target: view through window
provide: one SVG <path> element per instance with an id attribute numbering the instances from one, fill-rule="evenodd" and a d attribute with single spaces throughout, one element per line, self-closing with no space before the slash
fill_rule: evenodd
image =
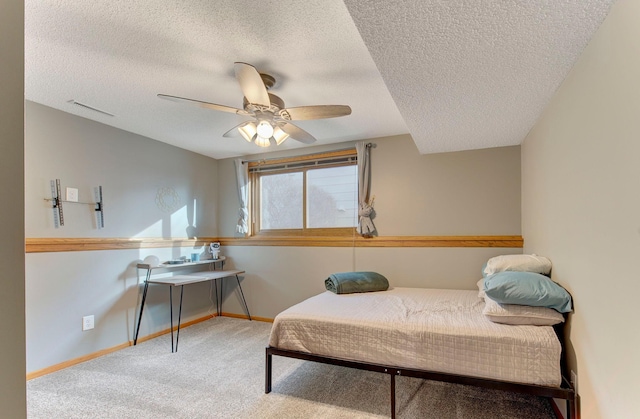
<path id="1" fill-rule="evenodd" d="M 285 230 L 338 229 L 351 229 L 357 225 L 357 166 L 350 161 L 343 165 L 317 168 L 307 167 L 262 173 L 257 174 L 257 209 L 256 213 L 259 232 Z"/>

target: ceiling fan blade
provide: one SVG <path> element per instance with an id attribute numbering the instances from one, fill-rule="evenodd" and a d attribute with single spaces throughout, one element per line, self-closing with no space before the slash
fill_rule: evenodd
<path id="1" fill-rule="evenodd" d="M 294 120 L 308 120 L 321 119 L 345 116 L 351 114 L 351 107 L 344 105 L 319 105 L 315 106 L 306 106 L 282 109 L 279 113 L 283 119 Z"/>
<path id="2" fill-rule="evenodd" d="M 251 115 L 247 111 L 223 105 L 215 104 L 207 102 L 191 99 L 168 95 L 162 94 L 156 95 L 160 98 L 180 103 L 186 103 L 196 105 L 201 107 L 224 112 L 233 113 L 241 115 Z"/>
<path id="3" fill-rule="evenodd" d="M 244 96 L 249 103 L 263 106 L 270 107 L 270 101 L 267 90 L 261 76 L 256 69 L 256 68 L 249 64 L 241 62 L 236 62 L 234 65 L 235 74 Z"/>
<path id="4" fill-rule="evenodd" d="M 312 135 L 295 125 L 289 122 L 279 123 L 278 125 L 282 130 L 292 138 L 303 143 L 308 144 L 314 143 L 316 140 Z"/>
<path id="5" fill-rule="evenodd" d="M 223 137 L 235 137 L 240 136 L 238 129 L 254 121 L 245 121 L 235 126 L 228 131 L 223 134 Z"/>

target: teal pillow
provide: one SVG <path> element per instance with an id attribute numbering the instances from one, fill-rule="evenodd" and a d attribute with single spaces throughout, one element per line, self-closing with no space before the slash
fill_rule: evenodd
<path id="1" fill-rule="evenodd" d="M 487 296 L 501 304 L 513 304 L 544 307 L 552 308 L 562 313 L 570 312 L 572 309 L 571 297 L 565 289 L 547 277 L 538 273 L 514 271 L 503 271 L 486 277 L 484 281 L 484 290 Z"/>

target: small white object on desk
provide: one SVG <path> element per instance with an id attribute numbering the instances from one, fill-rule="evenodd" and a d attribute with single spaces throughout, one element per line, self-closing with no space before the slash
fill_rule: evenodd
<path id="1" fill-rule="evenodd" d="M 151 255 L 144 258 L 143 263 L 149 266 L 150 267 L 158 267 L 156 266 L 160 265 L 160 261 L 158 257 L 153 255 Z"/>
<path id="2" fill-rule="evenodd" d="M 219 242 L 215 242 L 210 244 L 209 249 L 213 260 L 217 260 L 220 259 L 220 244 Z"/>

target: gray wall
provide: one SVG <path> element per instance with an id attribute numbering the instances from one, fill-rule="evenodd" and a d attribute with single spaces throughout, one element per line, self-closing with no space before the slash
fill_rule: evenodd
<path id="1" fill-rule="evenodd" d="M 3 274 L 0 280 L 0 334 L 2 338 L 0 342 L 0 417 L 11 418 L 26 418 L 25 365 L 25 308 L 24 255 L 24 154 L 23 150 L 24 138 L 23 132 L 24 62 L 24 1 L 0 0 L 0 88 L 0 189 L 4 195 L 0 202 L 0 235 L 1 245 L 0 262 L 3 267 Z"/>
<path id="2" fill-rule="evenodd" d="M 25 146 L 26 160 L 26 237 L 162 237 L 217 236 L 216 191 L 216 160 L 86 119 L 78 117 L 31 102 L 26 102 L 26 116 L 27 120 Z M 64 228 L 55 229 L 50 204 L 43 199 L 51 197 L 50 184 L 51 179 L 61 179 L 63 197 L 66 187 L 78 188 L 80 201 L 93 201 L 93 187 L 102 185 L 105 204 L 105 229 L 96 230 L 92 210 L 88 205 L 64 204 L 65 224 Z M 166 212 L 156 205 L 156 195 L 159 188 L 172 187 L 179 196 L 176 211 Z"/>
<path id="3" fill-rule="evenodd" d="M 640 1 L 620 0 L 616 4 L 522 146 L 523 229 L 526 251 L 548 256 L 553 261 L 553 278 L 573 294 L 575 309 L 569 320 L 571 368 L 578 373 L 578 391 L 581 396 L 582 419 L 640 417 L 640 401 L 638 391 L 640 333 L 638 333 L 640 278 L 638 263 L 640 259 L 640 56 Z"/>
<path id="4" fill-rule="evenodd" d="M 217 161 L 27 101 L 26 118 L 26 237 L 184 237 L 186 227 L 193 223 L 185 216 L 168 216 L 154 204 L 157 189 L 171 185 L 185 200 L 186 215 L 195 207 L 197 235 L 233 237 L 238 206 L 233 159 Z M 376 195 L 377 225 L 382 235 L 520 235 L 520 147 L 420 156 L 409 136 L 374 139 L 372 193 Z M 141 289 L 134 263 L 151 254 L 163 260 L 192 252 L 187 248 L 26 254 L 28 371 L 33 371 L 121 344 L 133 338 L 133 324 Z M 323 281 L 330 272 L 371 269 L 389 276 L 392 286 L 455 288 L 474 289 L 482 263 L 492 256 L 505 253 L 520 253 L 520 249 L 482 248 L 317 248 L 228 246 L 222 253 L 230 258 L 228 266 L 244 269 L 243 286 L 252 316 L 273 318 L 279 311 L 323 290 Z M 89 198 L 93 185 L 104 187 L 106 229 L 97 231 L 89 209 L 69 204 L 65 205 L 65 227 L 54 229 L 52 212 L 44 198 L 49 196 L 49 180 L 60 177 L 63 187 L 76 187 Z M 152 288 L 142 322 L 141 337 L 168 327 L 167 288 Z M 183 320 L 201 317 L 214 311 L 208 283 L 186 287 Z M 235 287 L 227 287 L 224 306 L 225 312 L 243 313 Z M 273 157 L 335 149 L 329 146 L 251 156 L 246 158 Z M 81 317 L 94 314 L 97 327 L 91 331 L 81 332 Z"/>
<path id="5" fill-rule="evenodd" d="M 213 159 L 31 102 L 26 102 L 25 154 L 26 236 L 30 238 L 45 237 L 64 237 L 185 238 L 188 232 L 198 236 L 216 236 L 217 162 Z M 32 372 L 61 362 L 122 344 L 133 338 L 133 325 L 140 289 L 135 263 L 152 254 L 165 261 L 202 248 L 153 249 L 52 253 L 30 253 L 26 255 L 26 303 L 27 371 Z M 76 204 L 64 204 L 65 226 L 55 229 L 50 205 L 44 198 L 50 197 L 50 180 L 60 178 L 64 192 L 65 186 L 78 187 L 81 201 L 93 200 L 92 187 L 102 184 L 105 204 L 105 229 L 96 229 L 91 206 Z M 168 290 L 162 286 L 152 286 L 140 333 L 144 336 L 169 327 Z M 208 284 L 197 284 L 186 289 L 183 321 L 201 317 L 212 310 Z M 171 187 L 178 193 L 179 201 L 174 213 L 163 212 L 156 204 L 156 192 L 163 187 Z M 95 329 L 82 332 L 80 319 L 87 315 L 95 315 Z"/>
<path id="6" fill-rule="evenodd" d="M 494 235 L 521 235 L 520 200 L 520 146 L 460 152 L 420 155 L 413 141 L 409 135 L 370 139 L 376 146 L 371 152 L 372 179 L 371 196 L 375 196 L 376 217 L 374 221 L 381 236 Z M 220 220 L 218 225 L 220 237 L 231 237 L 235 235 L 238 207 L 233 159 L 219 160 L 219 204 Z M 320 152 L 332 149 L 324 146 L 286 152 L 266 153 L 242 157 L 247 160 L 254 160 Z M 344 143 L 339 148 L 347 148 L 355 143 Z"/>
<path id="7" fill-rule="evenodd" d="M 487 235 L 520 235 L 520 146 L 420 156 L 410 136 L 371 139 L 377 146 L 372 151 L 372 187 L 377 215 L 374 221 L 381 236 Z M 229 246 L 221 249 L 238 267 L 247 271 L 243 286 L 252 314 L 270 318 L 289 306 L 324 290 L 324 279 L 333 272 L 356 270 L 374 270 L 386 275 L 392 286 L 473 289 L 479 277 L 482 264 L 492 256 L 509 253 L 521 253 L 521 249 L 483 248 L 387 248 L 253 247 Z M 219 232 L 222 237 L 233 237 L 238 208 L 233 159 L 219 160 Z M 324 151 L 326 146 L 295 151 L 245 156 L 250 160 Z M 243 312 L 237 298 L 231 296 L 225 303 L 225 311 Z"/>

